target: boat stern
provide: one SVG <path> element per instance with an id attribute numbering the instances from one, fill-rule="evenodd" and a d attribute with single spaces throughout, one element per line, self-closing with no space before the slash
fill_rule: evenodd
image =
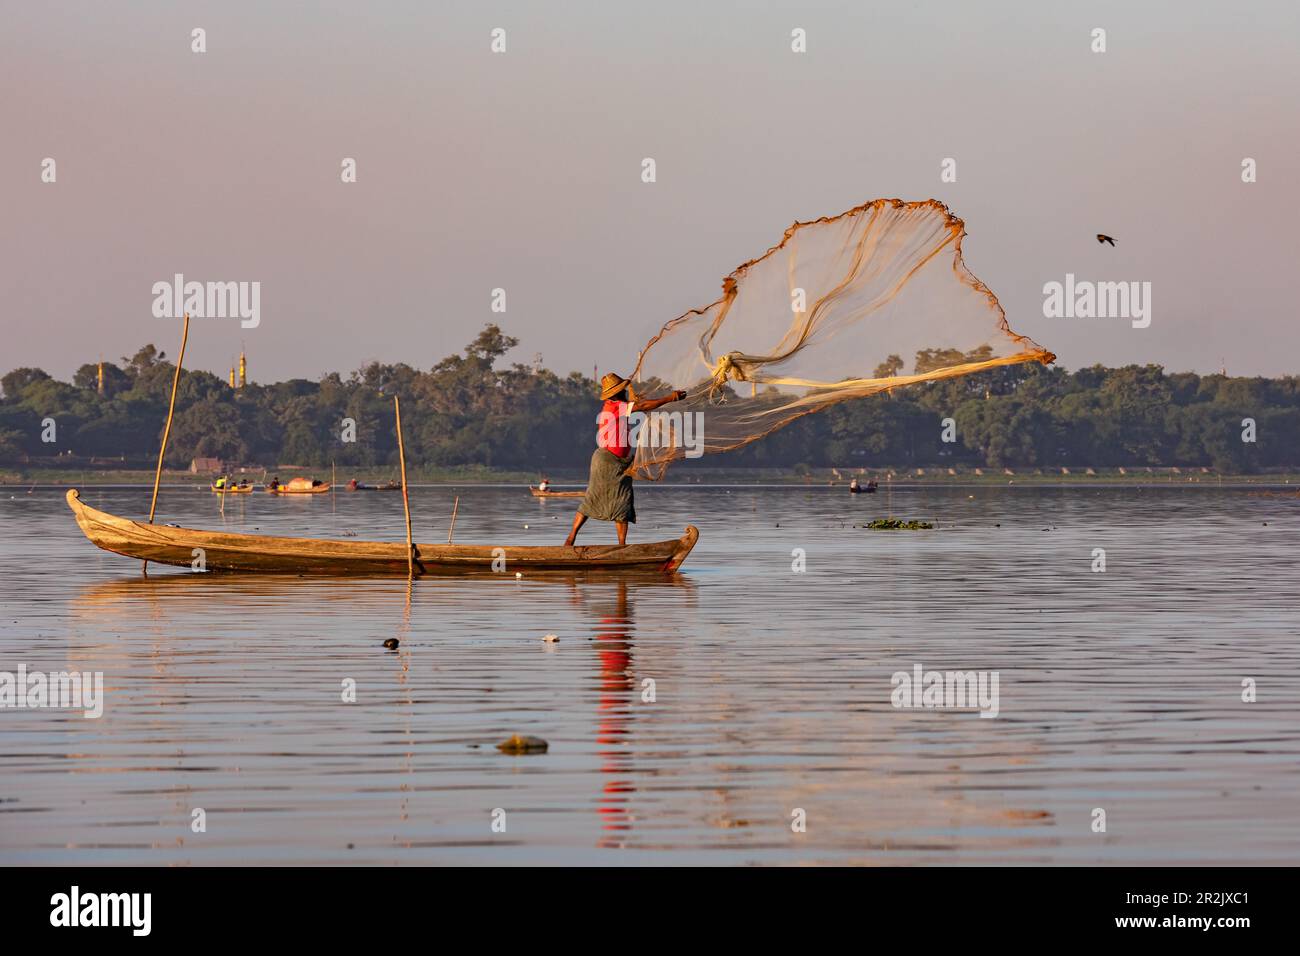
<path id="1" fill-rule="evenodd" d="M 688 525 L 676 548 L 670 558 L 663 566 L 662 570 L 667 574 L 677 570 L 689 554 L 697 542 L 699 534 L 698 529 L 692 525 Z"/>

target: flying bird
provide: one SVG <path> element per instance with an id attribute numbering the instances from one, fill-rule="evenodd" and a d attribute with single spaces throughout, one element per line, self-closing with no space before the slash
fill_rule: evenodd
<path id="1" fill-rule="evenodd" d="M 1112 237 L 1102 234 L 1097 234 L 1096 236 L 1098 243 L 1109 243 L 1113 248 L 1115 245 L 1115 241 Z"/>

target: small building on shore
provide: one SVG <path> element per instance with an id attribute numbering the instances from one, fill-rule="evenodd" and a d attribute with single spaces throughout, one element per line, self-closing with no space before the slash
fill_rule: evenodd
<path id="1" fill-rule="evenodd" d="M 224 471 L 224 463 L 221 458 L 205 457 L 203 458 L 196 458 L 192 460 L 190 470 L 193 474 L 209 472 L 214 473 Z"/>

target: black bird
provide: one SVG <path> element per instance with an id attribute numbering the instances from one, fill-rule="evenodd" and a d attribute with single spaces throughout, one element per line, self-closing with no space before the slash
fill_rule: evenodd
<path id="1" fill-rule="evenodd" d="M 1099 243 L 1109 243 L 1113 248 L 1115 245 L 1115 241 L 1112 237 L 1102 234 L 1097 234 L 1096 237 Z"/>

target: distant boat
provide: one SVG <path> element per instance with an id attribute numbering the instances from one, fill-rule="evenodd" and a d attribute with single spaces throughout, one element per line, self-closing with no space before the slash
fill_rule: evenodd
<path id="1" fill-rule="evenodd" d="M 380 485 L 369 485 L 355 481 L 355 479 L 349 481 L 345 487 L 347 491 L 398 491 L 402 490 L 401 484 L 396 481 L 389 481 Z"/>
<path id="2" fill-rule="evenodd" d="M 317 480 L 299 477 L 291 479 L 288 483 L 271 486 L 267 486 L 266 491 L 272 494 L 282 495 L 299 494 L 319 494 L 329 492 L 331 484 Z"/>
<path id="3" fill-rule="evenodd" d="M 212 491 L 219 494 L 251 494 L 254 490 L 253 485 L 246 483 L 238 485 L 228 485 L 220 487 L 214 484 L 210 487 Z"/>
<path id="4" fill-rule="evenodd" d="M 408 573 L 408 546 L 404 543 L 281 537 L 208 531 L 142 523 L 93 509 L 80 501 L 78 490 L 70 489 L 65 498 L 85 536 L 98 547 L 131 558 L 192 568 L 196 548 L 202 551 L 207 569 L 217 571 L 309 572 L 343 574 Z M 548 546 L 519 546 L 500 544 L 415 544 L 415 574 L 492 572 L 496 562 L 503 561 L 507 572 L 600 571 L 669 573 L 676 571 L 695 545 L 699 530 L 689 525 L 679 539 L 626 545 Z"/>
<path id="5" fill-rule="evenodd" d="M 530 485 L 529 490 L 534 497 L 539 497 L 546 498 L 550 497 L 567 498 L 580 498 L 585 496 L 585 491 L 559 491 L 543 490 Z"/>

